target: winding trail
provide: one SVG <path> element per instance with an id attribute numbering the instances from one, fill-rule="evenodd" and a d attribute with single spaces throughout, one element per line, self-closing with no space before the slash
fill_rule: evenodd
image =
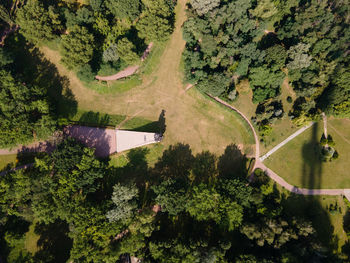
<path id="1" fill-rule="evenodd" d="M 255 146 L 256 144 L 255 151 L 255 164 L 253 170 L 256 168 L 257 162 L 259 160 L 260 152 L 260 147 L 258 135 L 257 135 L 255 130 L 252 124 L 246 116 L 240 111 L 236 108 L 224 101 L 217 97 L 215 97 L 207 93 L 208 96 L 221 104 L 225 106 L 238 113 L 247 123 L 249 125 L 254 137 L 255 141 Z"/>
<path id="2" fill-rule="evenodd" d="M 113 75 L 107 76 L 95 76 L 96 79 L 102 81 L 109 81 L 116 80 L 130 76 L 136 73 L 140 66 L 138 65 L 133 65 L 135 66 L 130 66 L 123 70 Z M 149 54 L 153 46 L 153 42 L 151 42 L 147 47 L 143 54 L 141 58 L 140 57 L 141 62 L 145 60 Z"/>
<path id="3" fill-rule="evenodd" d="M 121 71 L 114 75 L 106 76 L 95 76 L 96 79 L 102 81 L 108 81 L 117 80 L 123 78 L 125 78 L 134 74 L 139 68 L 139 66 L 130 66 L 128 67 L 122 71 Z"/>
<path id="4" fill-rule="evenodd" d="M 329 195 L 333 196 L 338 195 L 344 195 L 350 202 L 350 189 L 313 189 L 299 188 L 288 183 L 285 180 L 263 164 L 263 160 L 267 158 L 266 155 L 270 155 L 287 143 L 306 130 L 314 124 L 313 122 L 302 128 L 275 147 L 269 152 L 260 158 L 259 156 L 260 154 L 259 139 L 254 127 L 248 118 L 243 113 L 233 106 L 220 99 L 209 94 L 206 94 L 211 98 L 236 112 L 247 122 L 253 133 L 255 140 L 256 144 L 255 159 L 255 163 L 253 169 L 254 170 L 258 168 L 264 170 L 269 177 L 277 183 L 289 191 L 296 194 L 305 195 Z"/>
<path id="5" fill-rule="evenodd" d="M 328 136 L 327 129 L 327 117 L 325 113 L 323 111 L 322 113 L 322 117 L 323 121 L 324 131 L 325 138 L 329 137 Z"/>

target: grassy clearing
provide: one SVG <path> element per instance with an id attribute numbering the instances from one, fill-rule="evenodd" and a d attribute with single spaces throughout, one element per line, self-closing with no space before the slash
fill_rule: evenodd
<path id="1" fill-rule="evenodd" d="M 165 43 L 155 43 L 150 53 L 145 61 L 142 65 L 140 69 L 140 73 L 145 75 L 149 75 L 155 71 L 158 67 L 160 63 L 161 58 L 164 52 L 166 46 Z"/>
<path id="2" fill-rule="evenodd" d="M 122 80 L 107 82 L 101 82 L 96 80 L 92 82 L 88 83 L 84 83 L 84 86 L 93 90 L 94 90 L 100 94 L 117 94 L 126 92 L 131 89 L 142 84 L 142 80 L 138 75 L 134 75 Z"/>
<path id="3" fill-rule="evenodd" d="M 185 0 L 179 0 L 176 9 L 176 28 L 170 40 L 161 46 L 155 44 L 155 48 L 147 60 L 148 62 L 143 69 L 142 84 L 121 93 L 115 93 L 103 94 L 87 87 L 75 76 L 74 72 L 69 71 L 59 63 L 60 57 L 58 53 L 46 48 L 42 49 L 48 59 L 55 64 L 60 74 L 69 79 L 69 87 L 72 91 L 80 109 L 106 113 L 113 115 L 121 115 L 134 117 L 122 127 L 134 129 L 137 125 L 133 124 L 135 118 L 139 117 L 150 120 L 157 120 L 161 112 L 165 110 L 166 125 L 167 127 L 163 143 L 165 147 L 180 142 L 190 144 L 194 153 L 204 150 L 208 150 L 218 154 L 222 154 L 227 145 L 234 143 L 241 146 L 244 150 L 251 151 L 251 137 L 250 132 L 236 115 L 204 97 L 194 89 L 184 92 L 183 75 L 181 68 L 181 60 L 185 42 L 182 38 L 181 26 L 185 20 Z"/>
<path id="4" fill-rule="evenodd" d="M 350 128 L 350 121 L 347 119 L 330 119 L 328 122 L 328 133 L 331 134 L 336 144 L 335 148 L 339 154 L 339 159 L 325 163 L 320 161 L 319 154 L 318 143 L 323 132 L 323 123 L 319 122 L 287 144 L 266 160 L 264 163 L 291 184 L 299 187 L 312 188 L 350 188 L 350 180 L 348 172 L 350 169 L 350 136 L 349 132 Z"/>
<path id="5" fill-rule="evenodd" d="M 288 84 L 288 80 L 286 79 L 283 84 L 281 88 L 281 95 L 277 99 L 281 100 L 284 107 L 285 115 L 283 119 L 277 121 L 272 125 L 273 129 L 271 134 L 261 143 L 260 147 L 261 155 L 266 153 L 279 143 L 292 134 L 298 129 L 293 124 L 287 116 L 292 107 L 292 103 L 287 103 L 287 97 L 290 96 L 295 100 L 295 94 L 292 89 Z M 238 98 L 234 102 L 230 103 L 241 111 L 249 118 L 255 115 L 257 104 L 252 103 L 252 98 L 253 94 L 249 84 L 248 80 L 243 80 L 238 84 L 236 88 L 239 94 Z"/>
<path id="6" fill-rule="evenodd" d="M 158 121 L 151 121 L 147 119 L 140 117 L 136 117 L 135 118 L 131 118 L 131 119 L 126 121 L 120 128 L 122 129 L 135 131 L 150 132 L 158 132 L 159 130 L 159 126 Z"/>
<path id="7" fill-rule="evenodd" d="M 164 145 L 162 143 L 158 143 L 156 144 L 148 145 L 143 147 L 148 149 L 149 151 L 146 155 L 146 159 L 149 166 L 149 167 L 153 167 L 154 165 L 158 160 L 161 156 L 164 149 Z M 109 165 L 117 168 L 123 167 L 127 165 L 129 160 L 128 161 L 127 155 L 129 151 L 125 151 L 125 152 L 117 154 L 111 156 L 111 158 L 109 162 Z"/>

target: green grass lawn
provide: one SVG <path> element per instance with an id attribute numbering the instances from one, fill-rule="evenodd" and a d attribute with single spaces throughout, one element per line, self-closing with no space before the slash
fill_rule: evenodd
<path id="1" fill-rule="evenodd" d="M 2 170 L 6 170 L 11 168 L 25 164 L 32 163 L 34 162 L 34 159 L 37 154 L 37 153 L 24 153 L 20 154 L 14 154 L 4 155 L 0 155 L 0 171 Z"/>
<path id="2" fill-rule="evenodd" d="M 85 87 L 89 88 L 99 93 L 100 94 L 117 94 L 126 92 L 133 88 L 142 84 L 142 80 L 137 74 L 121 80 L 108 82 L 98 81 L 97 80 L 87 83 L 84 82 Z"/>
<path id="3" fill-rule="evenodd" d="M 165 109 L 166 130 L 163 142 L 165 147 L 180 142 L 190 145 L 194 153 L 207 150 L 221 155 L 229 144 L 237 144 L 249 155 L 252 151 L 252 137 L 250 131 L 238 116 L 211 101 L 194 89 L 185 92 L 185 86 L 183 82 L 183 69 L 180 64 L 185 43 L 182 36 L 182 25 L 186 18 L 185 1 L 176 6 L 176 26 L 170 40 L 161 44 L 155 43 L 152 51 L 147 59 L 140 68 L 140 73 L 135 75 L 143 82 L 139 85 L 129 84 L 133 77 L 122 82 L 110 82 L 110 89 L 114 85 L 121 85 L 115 89 L 124 91 L 107 93 L 87 87 L 77 77 L 74 72 L 67 69 L 60 63 L 60 56 L 58 52 L 45 47 L 40 48 L 47 59 L 55 65 L 60 75 L 68 79 L 67 86 L 72 92 L 77 103 L 78 109 L 112 115 L 131 116 L 121 127 L 126 129 L 151 131 L 155 129 L 155 123 L 158 119 L 161 112 Z M 153 121 L 144 123 L 143 119 Z"/>
<path id="4" fill-rule="evenodd" d="M 16 164 L 17 154 L 12 154 L 8 155 L 0 155 L 0 170 L 2 170 L 8 165 L 14 166 Z"/>
<path id="5" fill-rule="evenodd" d="M 350 168 L 350 121 L 346 119 L 330 119 L 328 122 L 328 133 L 331 134 L 336 144 L 335 148 L 339 154 L 339 159 L 328 162 L 320 162 L 318 143 L 323 132 L 323 123 L 319 122 L 300 135 L 280 149 L 266 160 L 265 164 L 283 178 L 289 183 L 298 187 L 313 188 L 350 188 L 350 178 L 349 174 Z"/>
<path id="6" fill-rule="evenodd" d="M 149 150 L 147 154 L 146 155 L 146 159 L 149 167 L 155 166 L 154 165 L 162 155 L 162 153 L 164 149 L 164 145 L 161 143 L 156 143 L 158 144 L 154 144 L 145 146 L 143 147 Z M 124 151 L 126 152 L 116 154 L 111 156 L 111 158 L 109 162 L 109 165 L 115 167 L 124 167 L 128 162 L 127 153 L 130 151 Z"/>
<path id="7" fill-rule="evenodd" d="M 26 250 L 33 254 L 35 254 L 39 249 L 37 244 L 40 237 L 41 236 L 35 233 L 35 229 L 36 221 L 33 221 L 29 228 L 28 232 L 25 235 L 25 237 L 24 246 Z"/>

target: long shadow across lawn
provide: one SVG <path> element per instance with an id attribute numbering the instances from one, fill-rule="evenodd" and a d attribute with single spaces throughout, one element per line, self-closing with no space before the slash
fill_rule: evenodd
<path id="1" fill-rule="evenodd" d="M 320 189 L 322 184 L 322 162 L 320 156 L 319 140 L 318 135 L 319 123 L 315 123 L 312 128 L 312 132 L 310 140 L 305 144 L 304 144 L 302 149 L 303 165 L 301 173 L 302 173 L 302 186 L 306 188 L 313 189 Z"/>

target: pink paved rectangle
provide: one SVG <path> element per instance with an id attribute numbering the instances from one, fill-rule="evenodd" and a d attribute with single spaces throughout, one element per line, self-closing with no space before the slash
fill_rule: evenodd
<path id="1" fill-rule="evenodd" d="M 73 125 L 74 126 L 69 126 L 64 129 L 65 134 L 76 139 L 81 142 L 85 145 L 96 149 L 95 154 L 100 157 L 104 157 L 108 156 L 116 151 L 116 134 L 114 129 L 109 129 L 83 126 Z"/>

